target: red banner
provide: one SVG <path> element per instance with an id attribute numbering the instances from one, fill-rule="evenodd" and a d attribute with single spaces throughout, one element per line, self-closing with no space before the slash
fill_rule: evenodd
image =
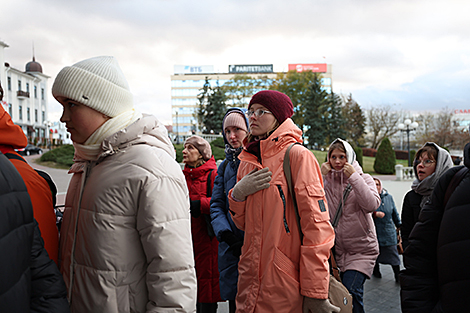
<path id="1" fill-rule="evenodd" d="M 326 63 L 322 63 L 320 64 L 290 64 L 288 65 L 288 69 L 289 71 L 294 70 L 298 72 L 309 71 L 315 72 L 326 73 L 327 71 L 327 65 Z"/>

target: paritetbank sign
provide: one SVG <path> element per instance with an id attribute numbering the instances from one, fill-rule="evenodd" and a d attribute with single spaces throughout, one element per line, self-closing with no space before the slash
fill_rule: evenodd
<path id="1" fill-rule="evenodd" d="M 229 73 L 272 73 L 273 71 L 273 64 L 261 64 L 257 65 L 229 65 Z"/>

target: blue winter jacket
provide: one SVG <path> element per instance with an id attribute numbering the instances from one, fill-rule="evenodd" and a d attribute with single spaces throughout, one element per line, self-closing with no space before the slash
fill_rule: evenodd
<path id="1" fill-rule="evenodd" d="M 218 258 L 220 294 L 223 300 L 235 300 L 237 291 L 238 273 L 238 266 L 239 258 L 232 253 L 228 244 L 222 240 L 221 233 L 225 231 L 232 231 L 242 242 L 244 237 L 244 232 L 238 229 L 233 222 L 229 210 L 229 202 L 227 196 L 229 191 L 233 188 L 237 181 L 237 173 L 240 162 L 237 157 L 241 150 L 236 153 L 231 152 L 226 149 L 226 159 L 218 166 L 218 174 L 215 179 L 212 195 L 210 209 L 213 228 L 216 236 L 220 243 L 218 249 Z M 244 109 L 234 108 L 227 111 L 227 114 L 235 110 L 240 111 L 244 116 Z M 224 141 L 227 147 L 228 142 L 224 134 Z"/>
<path id="2" fill-rule="evenodd" d="M 397 237 L 396 228 L 399 228 L 401 225 L 401 221 L 397 210 L 392 196 L 384 189 L 380 195 L 381 199 L 381 203 L 377 211 L 385 212 L 385 216 L 382 218 L 374 218 L 379 246 L 392 246 L 397 244 Z"/>

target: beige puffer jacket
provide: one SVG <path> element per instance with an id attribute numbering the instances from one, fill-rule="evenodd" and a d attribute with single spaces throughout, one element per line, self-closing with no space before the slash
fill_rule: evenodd
<path id="1" fill-rule="evenodd" d="M 196 292 L 196 282 L 190 226 L 188 189 L 181 169 L 175 160 L 175 153 L 164 127 L 154 116 L 146 115 L 128 127 L 110 136 L 102 144 L 103 151 L 97 162 L 76 162 L 69 171 L 73 176 L 68 189 L 60 243 L 60 268 L 66 283 L 72 312 L 97 312 L 101 313 L 132 312 L 195 312 Z"/>

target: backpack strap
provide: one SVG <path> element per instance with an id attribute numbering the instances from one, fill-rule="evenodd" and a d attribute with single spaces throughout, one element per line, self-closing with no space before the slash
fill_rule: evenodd
<path id="1" fill-rule="evenodd" d="M 455 174 L 452 178 L 446 190 L 443 206 L 445 208 L 452 194 L 456 188 L 460 183 L 464 177 L 465 177 L 469 170 L 467 167 L 463 166 L 459 171 L 455 173 Z"/>
<path id="2" fill-rule="evenodd" d="M 286 151 L 284 158 L 283 164 L 283 168 L 287 183 L 289 191 L 293 200 L 293 203 L 295 210 L 297 222 L 300 235 L 301 242 L 303 245 L 303 234 L 301 229 L 300 218 L 295 193 L 293 189 L 292 183 L 292 179 L 290 161 L 290 151 L 294 145 L 298 144 L 299 145 L 301 144 L 297 142 L 292 144 L 291 144 Z"/>
<path id="3" fill-rule="evenodd" d="M 214 170 L 215 169 L 211 169 L 208 175 L 207 180 L 206 195 L 207 197 L 211 197 L 212 195 L 211 177 L 211 175 Z"/>
<path id="4" fill-rule="evenodd" d="M 19 160 L 24 162 L 27 163 L 27 161 L 19 155 L 18 154 L 10 153 L 6 153 L 4 154 L 8 159 L 12 160 L 11 159 Z"/>
<path id="5" fill-rule="evenodd" d="M 296 144 L 301 144 L 297 142 L 290 145 L 286 151 L 283 163 L 283 167 L 287 182 L 290 194 L 293 200 L 293 203 L 295 210 L 298 226 L 301 242 L 303 245 L 303 234 L 301 229 L 300 218 L 295 193 L 293 190 L 292 183 L 291 171 L 290 162 L 290 151 L 292 147 Z M 339 269 L 335 260 L 333 249 L 330 249 L 330 257 L 329 259 L 331 263 L 332 267 L 333 274 L 338 281 L 341 281 L 339 273 Z"/>
<path id="6" fill-rule="evenodd" d="M 52 197 L 53 205 L 54 209 L 56 206 L 56 202 L 57 188 L 50 175 L 46 172 L 42 170 L 36 169 L 34 169 L 38 175 L 42 177 L 47 183 L 51 191 Z M 16 160 L 19 160 L 23 162 L 28 163 L 27 162 L 24 158 L 17 154 L 11 153 L 5 153 L 7 154 L 3 154 L 10 160 L 12 159 Z"/>
<path id="7" fill-rule="evenodd" d="M 349 183 L 348 183 L 343 193 L 343 197 L 341 202 L 338 205 L 338 207 L 334 218 L 332 222 L 332 225 L 335 229 L 337 225 L 342 214 L 342 211 L 343 205 L 346 200 L 347 199 L 352 188 L 351 184 Z"/>

